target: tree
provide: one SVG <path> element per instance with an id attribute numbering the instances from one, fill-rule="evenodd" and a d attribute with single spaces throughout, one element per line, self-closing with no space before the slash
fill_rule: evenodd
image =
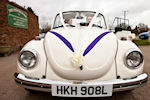
<path id="1" fill-rule="evenodd" d="M 133 33 L 137 34 L 137 36 L 140 32 L 137 25 L 136 26 L 133 30 L 130 31 Z"/>
<path id="2" fill-rule="evenodd" d="M 43 25 L 42 23 L 42 28 L 40 29 L 40 33 L 47 33 L 51 28 L 51 27 L 48 23 L 44 23 Z"/>

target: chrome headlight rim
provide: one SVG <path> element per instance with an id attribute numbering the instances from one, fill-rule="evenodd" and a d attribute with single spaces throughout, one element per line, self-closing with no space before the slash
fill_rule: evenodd
<path id="1" fill-rule="evenodd" d="M 143 59 L 143 55 L 141 51 L 137 49 L 133 48 L 134 49 L 130 49 L 125 53 L 124 60 L 124 64 L 130 69 L 135 70 L 133 69 L 138 69 L 143 62 L 144 60 Z M 141 58 L 141 59 L 138 65 L 134 66 L 129 66 L 127 63 L 127 56 L 131 53 L 132 53 L 135 52 L 139 53 L 139 54 Z"/>
<path id="2" fill-rule="evenodd" d="M 18 62 L 21 67 L 27 70 L 29 70 L 35 68 L 35 65 L 36 67 L 38 60 L 37 62 L 38 58 L 37 60 L 38 56 L 37 51 L 31 48 L 26 48 L 22 50 L 21 50 L 18 57 Z M 29 52 L 32 53 L 35 57 L 36 62 L 35 63 L 32 67 L 28 67 L 23 65 L 20 60 L 22 59 L 20 59 L 21 55 L 25 52 Z"/>

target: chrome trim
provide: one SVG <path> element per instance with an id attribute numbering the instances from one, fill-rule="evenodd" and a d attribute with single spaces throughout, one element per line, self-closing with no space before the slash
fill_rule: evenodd
<path id="1" fill-rule="evenodd" d="M 141 51 L 135 48 L 134 48 L 127 50 L 124 56 L 124 64 L 130 69 L 135 70 L 133 69 L 138 69 L 143 62 L 143 55 Z M 137 52 L 141 55 L 142 59 L 142 60 L 139 65 L 135 66 L 135 68 L 132 67 L 127 64 L 127 60 L 126 59 L 130 52 L 131 53 L 132 52 Z"/>
<path id="2" fill-rule="evenodd" d="M 145 72 L 144 74 L 142 74 L 134 78 L 130 79 L 122 80 L 124 79 L 118 79 L 106 81 L 97 82 L 97 83 L 88 82 L 84 81 L 83 84 L 85 83 L 85 85 L 88 84 L 94 85 L 95 84 L 113 84 L 113 92 L 117 92 L 122 91 L 131 90 L 143 85 L 143 84 L 147 82 L 148 78 L 148 76 Z M 15 73 L 14 75 L 16 83 L 25 88 L 30 89 L 41 91 L 47 92 L 51 92 L 51 85 L 54 84 L 73 84 L 73 81 L 72 83 L 70 82 L 55 81 L 51 80 L 45 79 L 34 80 L 26 78 L 23 74 Z"/>
<path id="3" fill-rule="evenodd" d="M 38 58 L 37 60 L 38 56 L 38 55 L 37 51 L 31 48 L 25 48 L 21 50 L 18 56 L 18 62 L 21 67 L 27 70 L 35 68 L 36 64 L 37 66 Z M 36 61 L 33 67 L 32 68 L 28 68 L 24 66 L 20 63 L 20 57 L 23 52 L 25 52 L 28 51 L 30 52 L 35 56 L 36 60 Z"/>

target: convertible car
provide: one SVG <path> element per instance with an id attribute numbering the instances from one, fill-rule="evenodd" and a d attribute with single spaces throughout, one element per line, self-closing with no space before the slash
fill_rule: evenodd
<path id="1" fill-rule="evenodd" d="M 143 55 L 141 51 L 132 41 L 128 40 L 124 40 L 118 39 L 114 33 L 109 30 L 108 24 L 103 14 L 99 12 L 89 11 L 69 11 L 63 12 L 57 14 L 54 20 L 50 31 L 45 35 L 44 39 L 38 40 L 33 40 L 27 43 L 20 52 L 17 63 L 18 63 L 17 70 L 19 71 L 14 74 L 16 83 L 26 89 L 31 91 L 33 90 L 40 91 L 51 92 L 52 96 L 78 97 L 103 97 L 112 96 L 113 92 L 126 91 L 132 90 L 142 85 L 147 82 L 148 76 L 146 73 L 143 73 L 144 62 L 143 61 Z"/>

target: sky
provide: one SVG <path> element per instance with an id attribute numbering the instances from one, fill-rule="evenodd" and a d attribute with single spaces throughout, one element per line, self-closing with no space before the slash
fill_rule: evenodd
<path id="1" fill-rule="evenodd" d="M 150 28 L 150 1 L 148 0 L 10 0 L 8 1 L 13 1 L 22 6 L 26 8 L 29 7 L 31 7 L 35 13 L 35 14 L 39 16 L 39 21 L 40 27 L 42 27 L 46 24 L 51 24 L 56 14 L 63 11 L 78 10 L 82 10 L 97 11 L 101 11 L 104 15 L 108 21 L 109 25 L 111 25 L 115 17 L 124 17 L 124 15 L 123 11 L 127 11 L 126 16 L 127 20 L 128 18 L 130 22 L 130 24 L 133 28 L 140 23 L 143 23 L 149 26 Z"/>

